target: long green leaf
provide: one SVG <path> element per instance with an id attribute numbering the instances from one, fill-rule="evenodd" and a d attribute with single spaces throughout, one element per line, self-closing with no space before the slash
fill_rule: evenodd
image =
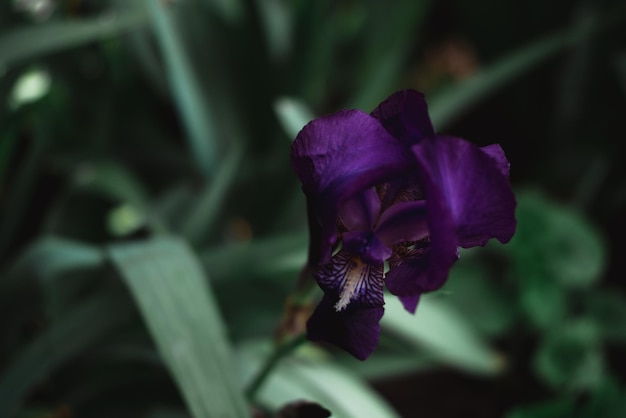
<path id="1" fill-rule="evenodd" d="M 230 358 L 230 349 L 216 303 L 196 257 L 182 241 L 166 238 L 152 241 L 115 245 L 110 247 L 110 254 L 137 303 L 144 319 L 192 414 L 195 418 L 216 417 L 230 417 L 235 418 L 249 416 L 243 396 L 236 383 L 236 370 Z"/>
<path id="2" fill-rule="evenodd" d="M 214 121 L 211 113 L 189 58 L 183 41 L 178 33 L 175 21 L 167 9 L 168 5 L 160 0 L 144 0 L 150 13 L 155 34 L 163 55 L 173 95 L 179 109 L 181 116 L 193 154 L 199 167 L 205 175 L 209 176 L 215 168 L 217 157 L 216 143 L 215 139 L 217 135 Z"/>
<path id="3" fill-rule="evenodd" d="M 256 240 L 249 243 L 242 243 L 212 248 L 202 254 L 202 261 L 211 277 L 221 281 L 236 280 L 265 277 L 271 279 L 285 273 L 297 273 L 306 262 L 308 237 L 305 232 L 297 233 Z"/>
<path id="4" fill-rule="evenodd" d="M 16 307 L 21 303 L 20 299 L 15 299 L 16 289 L 26 287 L 31 283 L 30 278 L 37 280 L 45 293 L 45 298 L 49 308 L 54 309 L 63 301 L 71 297 L 85 284 L 84 280 L 75 280 L 65 277 L 68 273 L 83 270 L 97 269 L 103 265 L 105 260 L 103 252 L 99 248 L 78 242 L 56 237 L 44 237 L 30 245 L 9 267 L 2 275 L 0 282 L 0 314 L 10 314 L 14 318 Z M 62 277 L 66 278 L 61 283 L 57 279 Z"/>
<path id="5" fill-rule="evenodd" d="M 16 29 L 0 36 L 0 68 L 12 66 L 19 62 L 37 57 L 41 55 L 75 47 L 84 44 L 112 36 L 124 31 L 140 27 L 147 23 L 147 15 L 143 11 L 118 15 L 106 15 L 93 19 L 65 21 L 53 21 L 44 24 Z"/>
<path id="6" fill-rule="evenodd" d="M 126 321 L 132 311 L 129 304 L 120 303 L 118 293 L 106 292 L 85 301 L 68 311 L 27 346 L 10 364 L 8 368 L 0 378 L 0 417 L 8 417 L 17 410 L 25 398 L 29 389 L 44 376 L 54 370 L 85 349 L 93 345 L 105 335 Z"/>
<path id="7" fill-rule="evenodd" d="M 200 244 L 204 238 L 208 235 L 207 231 L 211 231 L 220 213 L 220 208 L 224 201 L 229 189 L 237 175 L 242 161 L 244 152 L 241 144 L 235 143 L 227 157 L 221 163 L 212 181 L 208 182 L 189 214 L 183 222 L 182 227 L 182 234 L 193 244 Z"/>
<path id="8" fill-rule="evenodd" d="M 433 296 L 422 296 L 415 316 L 406 312 L 397 298 L 391 296 L 386 298 L 385 313 L 381 322 L 383 329 L 398 335 L 415 348 L 425 351 L 440 361 L 474 373 L 491 374 L 500 371 L 502 364 L 499 355 L 490 349 L 468 322 L 449 305 Z"/>
<path id="9" fill-rule="evenodd" d="M 333 418 L 373 417 L 380 418 L 394 418 L 398 416 L 389 405 L 362 380 L 337 364 L 313 358 L 293 357 L 283 359 L 276 368 L 259 391 L 258 396 L 259 402 L 272 410 L 276 410 L 288 403 L 303 400 L 316 402 L 331 411 Z M 243 347 L 238 351 L 238 358 L 242 368 L 244 381 L 249 379 L 253 376 L 267 354 L 267 347 L 251 344 Z"/>

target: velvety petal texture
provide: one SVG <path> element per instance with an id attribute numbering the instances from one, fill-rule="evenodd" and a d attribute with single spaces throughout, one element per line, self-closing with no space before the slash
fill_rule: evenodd
<path id="1" fill-rule="evenodd" d="M 427 110 L 427 105 L 423 94 L 413 90 L 403 90 L 393 94 L 383 102 L 372 112 L 372 116 L 379 120 L 385 129 L 397 140 L 408 146 L 419 143 L 422 139 L 434 136 L 435 132 Z"/>
<path id="2" fill-rule="evenodd" d="M 313 341 L 330 343 L 344 350 L 360 360 L 365 360 L 372 354 L 378 344 L 380 329 L 379 323 L 385 310 L 381 307 L 374 307 L 364 306 L 359 303 L 353 303 L 344 310 L 336 311 L 333 307 L 336 295 L 326 293 L 307 323 L 307 336 L 309 340 Z"/>
<path id="3" fill-rule="evenodd" d="M 375 118 L 359 110 L 345 110 L 332 115 L 319 118 L 306 125 L 298 135 L 292 147 L 291 154 L 292 167 L 300 179 L 306 196 L 312 203 L 313 214 L 322 227 L 320 256 L 323 263 L 327 263 L 330 256 L 330 249 L 336 240 L 336 222 L 338 207 L 354 195 L 403 173 L 413 165 L 414 161 L 404 146 L 388 133 Z"/>
<path id="4" fill-rule="evenodd" d="M 496 238 L 503 243 L 508 242 L 514 234 L 516 223 L 514 215 L 516 202 L 508 181 L 508 177 L 503 174 L 502 165 L 496 158 L 470 143 L 459 138 L 439 136 L 435 139 L 425 140 L 413 148 L 421 173 L 426 192 L 429 211 L 432 204 L 436 205 L 438 210 L 444 210 L 442 217 L 453 223 L 458 245 L 463 247 L 482 246 L 491 238 Z M 440 218 L 439 214 L 428 218 Z M 444 228 L 449 231 L 449 224 Z"/>
<path id="5" fill-rule="evenodd" d="M 372 353 L 378 343 L 379 333 L 379 327 L 378 323 L 384 312 L 383 283 L 383 263 L 375 264 L 368 264 L 346 251 L 342 250 L 335 255 L 330 263 L 319 270 L 316 276 L 318 282 L 326 294 L 322 301 L 317 307 L 307 324 L 308 338 L 314 341 L 322 341 L 332 343 L 349 352 L 359 359 L 365 359 Z"/>
<path id="6" fill-rule="evenodd" d="M 504 243 L 511 239 L 516 227 L 514 214 L 516 203 L 508 179 L 510 166 L 502 148 L 496 144 L 480 148 L 460 138 L 437 135 L 430 120 L 424 95 L 412 90 L 403 90 L 390 96 L 369 115 L 359 110 L 348 110 L 314 120 L 299 133 L 292 147 L 292 166 L 300 179 L 307 201 L 310 233 L 309 266 L 325 295 L 306 325 L 309 340 L 331 343 L 364 360 L 376 349 L 379 337 L 379 323 L 384 311 L 384 286 L 401 300 L 406 310 L 415 313 L 421 294 L 439 289 L 447 279 L 449 271 L 459 256 L 459 247 L 481 246 L 493 237 Z M 390 268 L 384 273 L 385 262 Z"/>

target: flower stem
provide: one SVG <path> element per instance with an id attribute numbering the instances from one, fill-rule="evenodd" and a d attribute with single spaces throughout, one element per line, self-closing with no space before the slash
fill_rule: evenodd
<path id="1" fill-rule="evenodd" d="M 259 390 L 265 382 L 267 378 L 282 358 L 286 356 L 292 352 L 306 341 L 306 334 L 302 333 L 292 338 L 284 340 L 276 345 L 273 351 L 266 359 L 262 367 L 248 387 L 245 393 L 247 398 L 250 402 L 254 402 L 256 396 Z"/>

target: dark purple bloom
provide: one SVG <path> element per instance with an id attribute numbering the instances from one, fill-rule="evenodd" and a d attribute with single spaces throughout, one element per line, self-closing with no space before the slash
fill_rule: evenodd
<path id="1" fill-rule="evenodd" d="M 442 286 L 458 256 L 458 249 L 482 245 L 493 237 L 504 243 L 512 237 L 516 224 L 514 213 L 516 203 L 508 181 L 509 164 L 499 144 L 480 148 L 462 139 L 434 134 L 423 95 L 415 91 L 405 90 L 393 94 L 370 114 L 357 110 L 348 110 L 316 119 L 304 127 L 295 140 L 291 153 L 292 165 L 302 183 L 307 202 L 311 237 L 309 263 L 316 268 L 315 277 L 325 295 L 307 324 L 309 340 L 331 342 L 361 359 L 367 358 L 377 346 L 379 335 L 379 322 L 384 312 L 383 287 L 399 297 L 408 311 L 415 312 L 420 295 Z M 386 262 L 389 270 L 384 274 Z"/>

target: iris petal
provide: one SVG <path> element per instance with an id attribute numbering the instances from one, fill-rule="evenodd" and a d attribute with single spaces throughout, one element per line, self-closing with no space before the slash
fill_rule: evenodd
<path id="1" fill-rule="evenodd" d="M 403 145 L 390 135 L 375 118 L 359 110 L 346 110 L 335 114 L 319 118 L 306 125 L 298 135 L 292 146 L 291 155 L 292 166 L 303 184 L 303 190 L 314 207 L 314 217 L 323 227 L 320 239 L 321 243 L 320 260 L 308 260 L 312 264 L 318 262 L 325 263 L 329 261 L 331 248 L 334 243 L 337 230 L 336 223 L 338 207 L 345 201 L 357 193 L 388 180 L 404 172 L 414 164 L 414 160 Z"/>
<path id="2" fill-rule="evenodd" d="M 383 102 L 372 112 L 372 116 L 381 121 L 386 130 L 397 139 L 407 146 L 409 146 L 419 143 L 422 139 L 434 136 L 435 132 L 429 117 L 426 102 L 423 94 L 413 90 L 403 90 L 393 94 Z"/>
<path id="3" fill-rule="evenodd" d="M 440 136 L 435 139 L 426 140 L 412 148 L 422 171 L 422 181 L 426 186 L 426 196 L 430 213 L 432 204 L 436 205 L 438 212 L 443 207 L 451 215 L 459 245 L 465 248 L 484 244 L 491 238 L 497 238 L 501 243 L 509 242 L 515 230 L 516 222 L 514 215 L 516 203 L 507 176 L 503 174 L 503 153 L 494 151 L 494 149 L 482 150 L 468 142 L 458 138 Z M 436 231 L 431 231 L 431 237 L 435 237 Z"/>
<path id="4" fill-rule="evenodd" d="M 409 312 L 413 314 L 416 312 L 416 309 L 419 302 L 420 298 L 421 295 L 415 295 L 417 296 L 413 296 L 399 297 L 399 298 L 405 309 Z"/>
<path id="5" fill-rule="evenodd" d="M 379 198 L 374 188 L 369 188 L 362 192 L 345 201 L 339 208 L 339 215 L 344 225 L 351 231 L 366 231 L 371 230 L 377 218 L 380 211 L 381 203 Z"/>
<path id="6" fill-rule="evenodd" d="M 510 171 L 510 164 L 503 150 L 499 144 L 492 144 L 487 146 L 479 148 L 488 155 L 495 161 L 498 168 L 502 174 L 508 178 Z"/>
<path id="7" fill-rule="evenodd" d="M 425 201 L 410 201 L 396 203 L 386 210 L 381 216 L 375 230 L 376 236 L 389 247 L 403 241 L 415 241 L 423 239 L 428 235 L 428 231 Z"/>
<path id="8" fill-rule="evenodd" d="M 324 292 L 337 294 L 336 309 L 341 310 L 356 300 L 365 306 L 384 306 L 383 289 L 383 263 L 373 264 L 366 264 L 357 256 L 351 254 L 341 249 L 332 259 L 331 262 L 317 271 L 315 277 Z"/>
<path id="9" fill-rule="evenodd" d="M 361 360 L 365 360 L 375 349 L 378 343 L 380 331 L 379 322 L 384 312 L 383 306 L 377 307 L 366 306 L 360 303 L 353 303 L 344 310 L 337 312 L 334 307 L 336 295 L 326 294 L 313 313 L 307 323 L 307 338 L 312 341 L 330 343 L 346 351 Z"/>
<path id="10" fill-rule="evenodd" d="M 387 287 L 392 294 L 399 296 L 407 310 L 414 312 L 417 301 L 413 304 L 411 300 L 421 294 L 439 289 L 446 281 L 449 270 L 457 259 L 456 247 L 452 246 L 451 251 L 446 245 L 445 236 L 441 243 L 436 243 L 436 248 L 430 248 L 420 255 L 403 257 L 395 257 L 390 260 L 390 269 L 386 276 L 385 281 Z"/>
<path id="11" fill-rule="evenodd" d="M 364 360 L 373 352 L 377 345 L 380 331 L 379 322 L 384 312 L 383 283 L 383 264 L 373 265 L 365 264 L 356 257 L 341 249 L 332 259 L 331 263 L 321 268 L 316 274 L 316 278 L 325 295 L 307 323 L 307 337 L 313 341 L 321 341 L 331 343 L 347 351 L 359 359 Z"/>

